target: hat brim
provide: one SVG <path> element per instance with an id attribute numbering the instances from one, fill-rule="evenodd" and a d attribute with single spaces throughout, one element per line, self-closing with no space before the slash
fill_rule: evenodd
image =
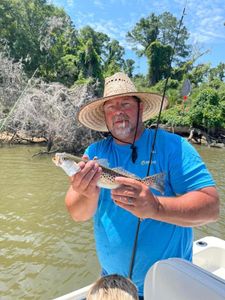
<path id="1" fill-rule="evenodd" d="M 126 93 L 113 95 L 106 97 L 99 98 L 95 100 L 84 105 L 80 110 L 78 114 L 78 119 L 81 124 L 93 130 L 103 132 L 108 132 L 105 122 L 105 120 L 103 108 L 103 104 L 107 101 L 120 97 L 131 96 L 135 96 L 139 98 L 143 102 L 144 106 L 143 113 L 143 121 L 146 121 L 159 113 L 160 108 L 162 99 L 161 95 L 156 93 L 136 92 L 129 92 L 131 93 Z M 162 110 L 166 108 L 168 102 L 165 96 Z"/>

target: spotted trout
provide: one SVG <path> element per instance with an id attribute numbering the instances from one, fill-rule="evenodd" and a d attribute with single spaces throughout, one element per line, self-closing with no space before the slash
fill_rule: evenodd
<path id="1" fill-rule="evenodd" d="M 164 185 L 165 175 L 164 173 L 160 173 L 150 176 L 146 177 L 142 179 L 131 173 L 121 168 L 110 168 L 106 166 L 108 164 L 107 160 L 103 159 L 93 159 L 98 163 L 102 169 L 102 173 L 96 185 L 101 188 L 113 189 L 117 188 L 120 184 L 116 183 L 115 180 L 116 177 L 122 177 L 131 178 L 139 181 L 154 189 L 164 193 Z M 72 176 L 79 172 L 80 168 L 78 163 L 82 161 L 87 162 L 87 160 L 81 158 L 67 153 L 56 153 L 52 159 L 56 166 L 58 166 L 62 168 L 68 176 Z"/>

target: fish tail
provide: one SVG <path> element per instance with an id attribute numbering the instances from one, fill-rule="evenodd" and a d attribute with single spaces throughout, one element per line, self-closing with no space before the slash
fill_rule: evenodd
<path id="1" fill-rule="evenodd" d="M 144 183 L 148 186 L 154 189 L 159 191 L 162 194 L 164 194 L 165 184 L 165 173 L 159 173 L 154 175 L 146 177 L 141 181 Z"/>

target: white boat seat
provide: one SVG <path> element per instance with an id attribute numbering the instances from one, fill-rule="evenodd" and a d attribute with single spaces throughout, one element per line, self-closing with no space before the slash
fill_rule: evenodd
<path id="1" fill-rule="evenodd" d="M 154 264 L 147 273 L 144 284 L 144 299 L 147 300 L 214 300 L 225 300 L 225 280 L 185 260 L 177 258 L 173 258 L 160 261 Z"/>

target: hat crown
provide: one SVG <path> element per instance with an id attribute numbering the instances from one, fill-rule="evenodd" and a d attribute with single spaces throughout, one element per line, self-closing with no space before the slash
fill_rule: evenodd
<path id="1" fill-rule="evenodd" d="M 125 74 L 121 72 L 117 72 L 119 73 L 116 73 L 112 76 L 106 78 L 105 81 L 104 92 L 104 96 L 102 97 L 106 97 L 114 95 L 118 95 L 126 93 L 138 92 L 137 91 L 133 83 L 129 77 Z"/>

